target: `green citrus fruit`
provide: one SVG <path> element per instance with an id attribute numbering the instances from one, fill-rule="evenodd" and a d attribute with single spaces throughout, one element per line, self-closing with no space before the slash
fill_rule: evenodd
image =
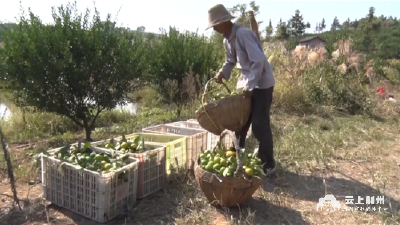
<path id="1" fill-rule="evenodd" d="M 217 163 L 213 165 L 213 169 L 215 170 L 219 170 L 221 167 L 221 165 Z"/>
<path id="2" fill-rule="evenodd" d="M 252 168 L 246 168 L 245 170 L 246 174 L 250 175 L 250 176 L 254 175 L 254 172 Z"/>
<path id="3" fill-rule="evenodd" d="M 226 166 L 227 164 L 227 160 L 223 158 L 221 158 L 219 163 L 220 163 L 221 166 Z"/>
<path id="4" fill-rule="evenodd" d="M 108 170 L 112 168 L 113 166 L 109 163 L 108 163 L 104 165 L 104 169 Z"/>

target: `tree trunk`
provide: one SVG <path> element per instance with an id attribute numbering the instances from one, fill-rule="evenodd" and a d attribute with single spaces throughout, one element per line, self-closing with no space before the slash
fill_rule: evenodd
<path id="1" fill-rule="evenodd" d="M 13 167 L 12 165 L 10 156 L 6 142 L 5 137 L 2 131 L 1 126 L 0 129 L 0 142 L 3 150 L 4 156 L 5 162 L 6 160 L 8 176 L 10 181 L 11 186 L 11 190 L 13 193 L 14 202 L 17 203 L 18 206 L 21 211 L 21 205 L 20 207 L 19 199 L 17 195 L 17 191 L 15 183 L 14 175 L 13 171 Z"/>
<path id="2" fill-rule="evenodd" d="M 26 116 L 24 115 L 26 115 L 24 107 L 22 107 L 22 115 L 23 123 L 23 127 L 26 128 L 26 124 L 27 124 L 26 120 Z"/>
<path id="3" fill-rule="evenodd" d="M 178 105 L 177 110 L 177 117 L 180 118 L 181 112 L 181 107 L 182 106 Z"/>
<path id="4" fill-rule="evenodd" d="M 90 126 L 87 125 L 83 128 L 85 129 L 86 137 L 86 141 L 91 141 L 89 142 L 93 141 L 91 138 L 91 134 L 92 130 Z"/>

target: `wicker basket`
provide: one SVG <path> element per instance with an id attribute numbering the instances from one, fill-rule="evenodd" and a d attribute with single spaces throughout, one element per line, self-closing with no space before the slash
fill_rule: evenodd
<path id="1" fill-rule="evenodd" d="M 211 81 L 216 80 L 213 78 L 207 82 L 203 96 L 202 101 L 203 107 L 196 113 L 197 120 L 202 128 L 216 135 L 220 135 L 225 129 L 232 131 L 237 131 L 241 130 L 249 118 L 251 110 L 251 99 L 246 97 L 242 94 L 235 95 L 229 96 L 217 101 L 208 104 L 204 104 L 206 99 L 207 87 Z M 223 84 L 230 94 L 231 93 L 228 87 L 224 84 Z"/>
<path id="2" fill-rule="evenodd" d="M 195 175 L 197 184 L 198 184 L 208 200 L 214 205 L 220 205 L 226 207 L 230 207 L 235 206 L 246 203 L 260 186 L 261 180 L 259 177 L 253 177 L 251 182 L 246 180 L 242 177 L 224 177 L 207 171 L 202 169 L 198 164 L 198 159 L 195 166 Z"/>

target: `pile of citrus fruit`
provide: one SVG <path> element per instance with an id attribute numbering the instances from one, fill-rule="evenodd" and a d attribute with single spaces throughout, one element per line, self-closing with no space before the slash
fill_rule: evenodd
<path id="1" fill-rule="evenodd" d="M 113 139 L 110 140 L 109 143 L 104 144 L 100 146 L 109 149 L 113 149 L 119 151 L 123 153 L 142 153 L 148 150 L 152 150 L 155 149 L 151 146 L 147 146 L 147 148 L 144 143 L 144 139 L 142 135 L 139 134 L 135 136 L 128 140 L 126 139 L 125 135 L 122 135 L 122 137 L 120 141 L 116 141 Z"/>
<path id="2" fill-rule="evenodd" d="M 225 177 L 232 177 L 237 168 L 237 156 L 236 151 L 219 149 L 214 152 L 207 150 L 204 153 L 200 154 L 199 163 L 200 167 L 205 170 L 209 172 L 218 174 Z M 256 153 L 245 153 L 243 149 L 240 155 L 242 162 L 243 168 L 247 175 L 252 176 L 263 176 L 265 175 L 262 169 L 262 164 Z"/>
<path id="3" fill-rule="evenodd" d="M 78 170 L 84 168 L 93 171 L 104 173 L 108 173 L 114 171 L 123 167 L 127 165 L 129 156 L 128 154 L 120 155 L 119 156 L 110 154 L 102 153 L 97 153 L 91 150 L 91 143 L 87 143 L 82 147 L 80 142 L 78 145 L 74 145 L 72 146 L 68 145 L 58 150 L 54 153 L 54 157 L 60 161 L 67 162 L 76 166 Z"/>

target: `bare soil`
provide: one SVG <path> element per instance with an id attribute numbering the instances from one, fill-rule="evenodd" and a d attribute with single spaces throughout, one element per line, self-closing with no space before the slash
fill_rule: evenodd
<path id="1" fill-rule="evenodd" d="M 132 225 L 141 224 L 260 224 L 264 225 L 289 224 L 400 224 L 400 189 L 398 184 L 400 176 L 400 141 L 390 143 L 372 160 L 343 160 L 337 159 L 321 168 L 305 169 L 299 172 L 287 171 L 279 167 L 277 173 L 272 177 L 264 179 L 261 186 L 250 201 L 245 205 L 228 209 L 210 206 L 205 198 L 195 184 L 193 177 L 172 182 L 165 191 L 162 190 L 138 202 L 132 212 L 120 216 L 105 224 L 110 225 L 130 224 Z M 68 210 L 49 203 L 42 199 L 40 182 L 30 187 L 27 183 L 19 181 L 17 187 L 18 195 L 21 200 L 21 211 L 13 204 L 12 195 L 8 179 L 2 177 L 0 185 L 0 224 L 9 225 L 28 225 L 44 224 L 87 225 L 100 224 L 95 222 Z M 356 203 L 358 196 L 362 198 L 364 204 L 367 196 L 384 196 L 384 204 L 369 205 L 371 210 L 375 207 L 376 211 L 356 210 L 346 211 L 345 196 L 353 196 Z M 317 210 L 317 202 L 327 194 L 332 194 L 341 204 L 342 208 L 338 211 L 326 211 Z M 356 207 L 360 205 L 352 205 Z"/>

